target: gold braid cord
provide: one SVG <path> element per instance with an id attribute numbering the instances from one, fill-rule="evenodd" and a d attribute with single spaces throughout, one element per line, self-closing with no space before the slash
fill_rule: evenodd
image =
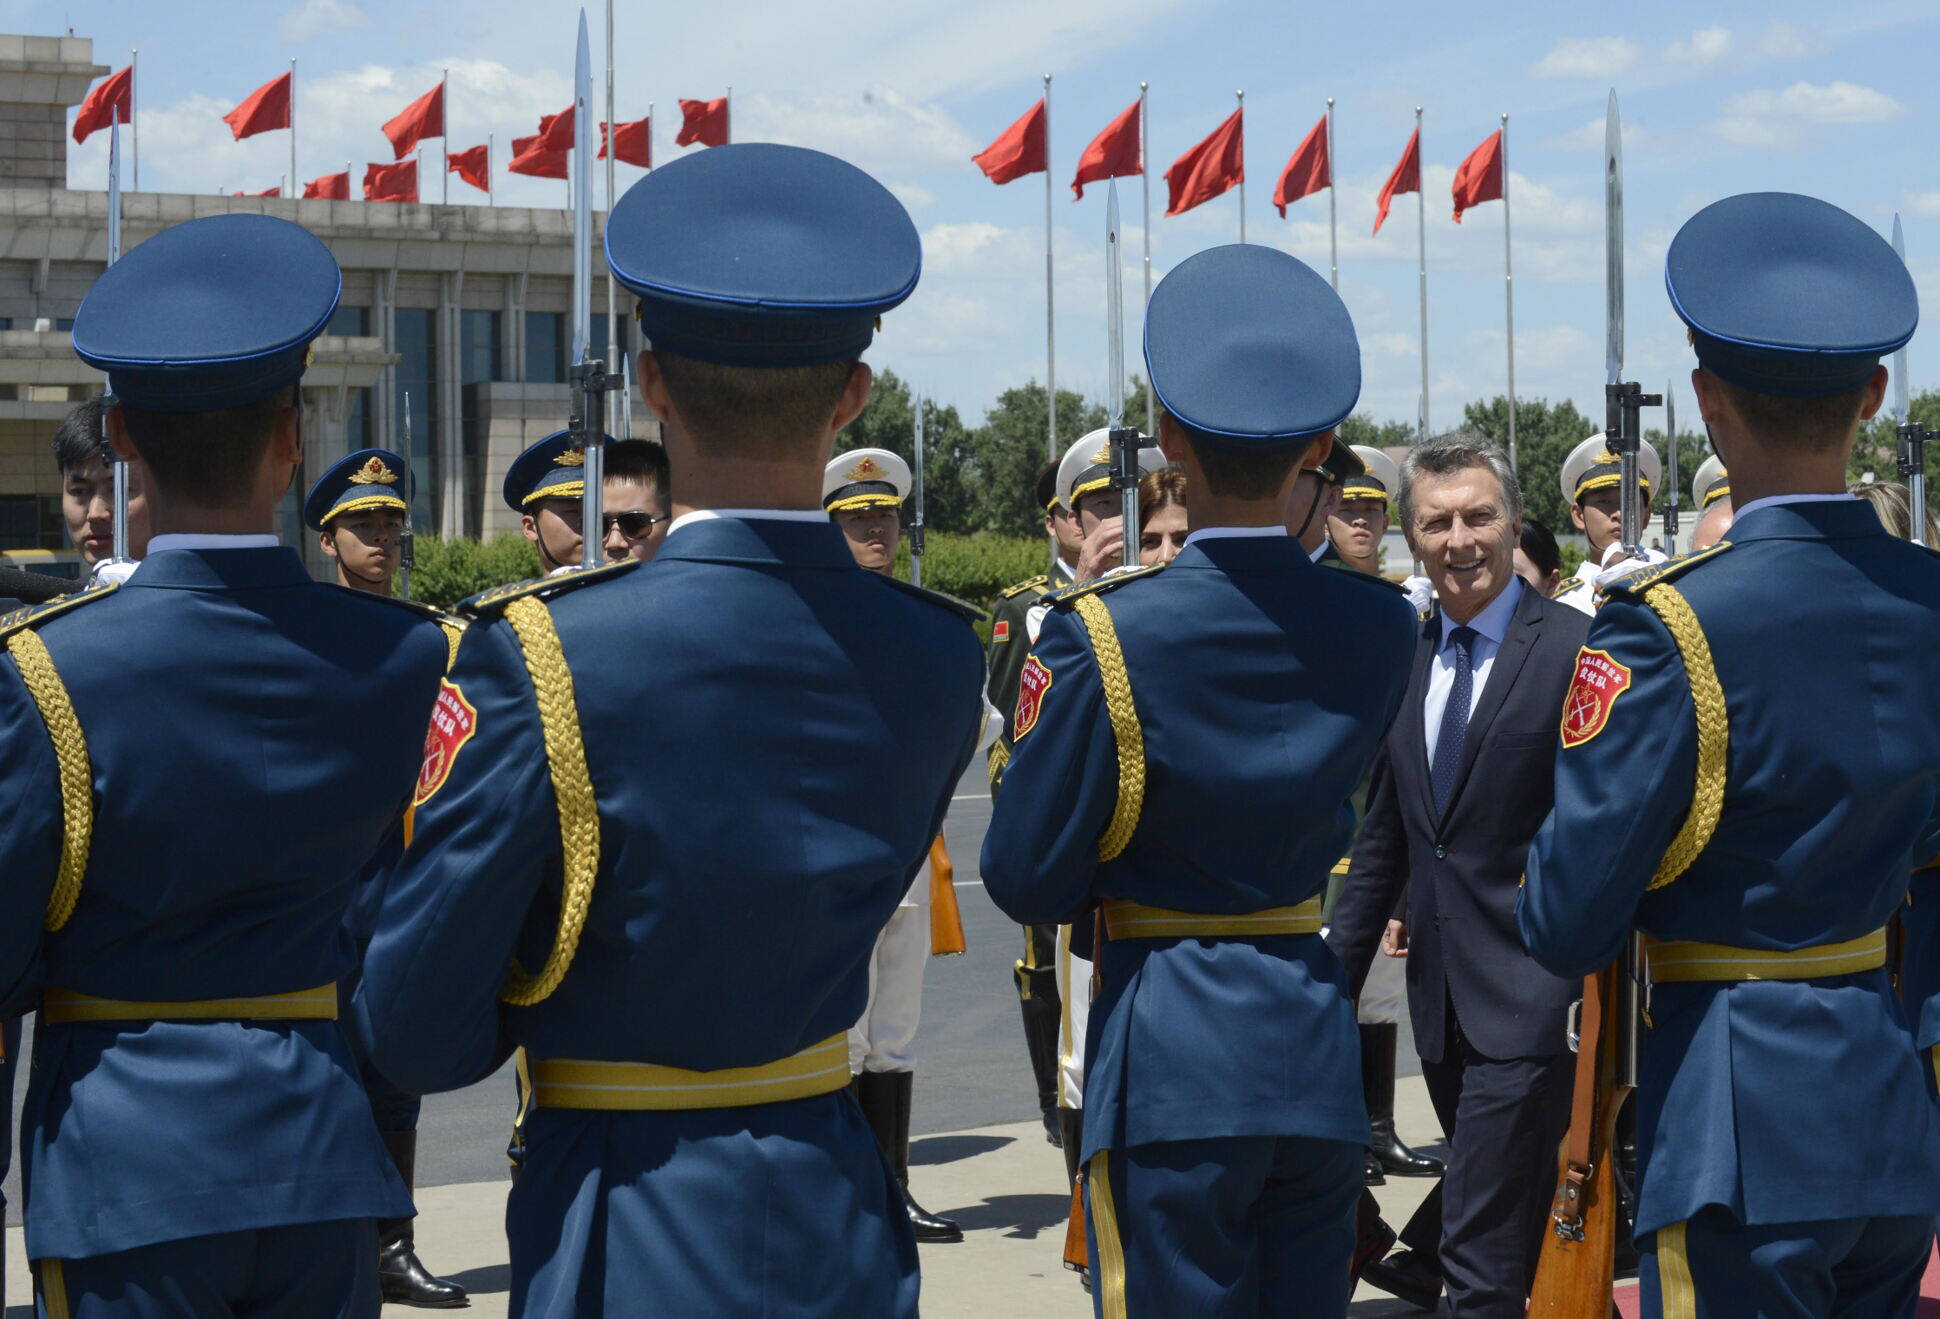
<path id="1" fill-rule="evenodd" d="M 571 965 L 586 920 L 599 863 L 599 821 L 575 701 L 572 678 L 548 610 L 538 598 L 526 597 L 506 605 L 504 616 L 516 634 L 533 683 L 549 772 L 559 815 L 563 866 L 563 888 L 558 928 L 553 948 L 538 975 L 529 977 L 514 960 L 499 997 L 515 1006 L 532 1006 L 555 992 Z"/>
<path id="2" fill-rule="evenodd" d="M 91 770 L 84 736 L 69 696 L 43 641 L 31 630 L 21 630 L 8 639 L 7 646 L 40 713 L 54 749 L 62 801 L 63 829 L 61 853 L 55 882 L 44 918 L 44 928 L 51 933 L 59 930 L 68 922 L 78 900 L 89 858 L 93 820 Z"/>
<path id="3" fill-rule="evenodd" d="M 1725 700 L 1708 642 L 1697 617 L 1681 593 L 1666 581 L 1645 589 L 1643 599 L 1660 617 L 1679 649 L 1688 678 L 1695 711 L 1697 746 L 1695 781 L 1690 809 L 1649 885 L 1652 890 L 1668 885 L 1684 873 L 1708 844 L 1719 821 L 1723 805 L 1728 753 L 1728 718 Z"/>
<path id="4" fill-rule="evenodd" d="M 465 627 L 454 621 L 441 619 L 439 625 L 445 636 L 448 651 L 447 666 L 447 674 L 455 663 Z"/>
<path id="5" fill-rule="evenodd" d="M 1089 635 L 1102 684 L 1104 699 L 1116 743 L 1119 768 L 1119 789 L 1113 814 L 1099 844 L 1099 861 L 1111 861 L 1124 851 L 1141 817 L 1146 778 L 1146 765 L 1142 731 L 1136 711 L 1128 670 L 1110 613 L 1096 595 L 1088 594 L 1076 597 L 1074 606 Z"/>

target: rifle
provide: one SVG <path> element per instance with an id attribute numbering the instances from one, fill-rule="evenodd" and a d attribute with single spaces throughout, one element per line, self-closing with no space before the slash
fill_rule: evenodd
<path id="1" fill-rule="evenodd" d="M 910 538 L 911 584 L 922 586 L 922 566 L 925 547 L 925 517 L 924 456 L 925 441 L 924 398 L 919 389 L 914 395 L 913 457 L 914 509 Z"/>
<path id="2" fill-rule="evenodd" d="M 1561 1156 L 1550 1229 L 1543 1238 L 1529 1309 L 1530 1319 L 1608 1319 L 1611 1305 L 1617 1214 L 1614 1126 L 1625 1097 L 1637 1083 L 1643 1020 L 1648 1008 L 1647 966 L 1642 935 L 1632 932 L 1617 963 L 1586 979 L 1572 1042 L 1578 1054 L 1571 1119 Z M 1624 332 L 1621 123 L 1614 89 L 1607 107 L 1605 155 L 1606 213 L 1606 443 L 1620 457 L 1620 538 L 1627 554 L 1637 558 L 1642 529 L 1640 476 L 1641 408 L 1662 404 L 1662 396 L 1643 394 L 1639 383 L 1623 381 Z"/>
<path id="3" fill-rule="evenodd" d="M 1143 437 L 1137 428 L 1124 425 L 1124 370 L 1122 268 L 1118 204 L 1115 180 L 1111 181 L 1108 192 L 1106 247 L 1107 269 L 1108 363 L 1107 397 L 1112 487 L 1119 492 L 1123 537 L 1123 566 L 1136 567 L 1139 563 L 1140 528 L 1138 522 L 1138 459 Z"/>
<path id="4" fill-rule="evenodd" d="M 103 389 L 100 418 L 100 449 L 112 475 L 112 533 L 110 565 L 120 566 L 130 564 L 128 518 L 129 494 L 129 467 L 113 451 L 107 436 L 107 414 L 117 403 L 111 389 Z M 120 182 L 119 111 L 117 106 L 111 112 L 107 209 L 107 242 L 106 265 L 111 266 L 120 258 L 122 238 L 122 203 Z"/>
<path id="5" fill-rule="evenodd" d="M 1666 414 L 1666 428 L 1669 450 L 1667 457 L 1667 499 L 1662 514 L 1666 554 L 1676 556 L 1682 493 L 1681 485 L 1678 438 L 1675 423 L 1674 394 L 1669 381 L 1663 397 Z"/>
<path id="6" fill-rule="evenodd" d="M 412 409 L 410 392 L 406 391 L 404 397 L 403 455 L 405 471 L 402 475 L 403 495 L 405 507 L 399 554 L 398 589 L 399 598 L 410 600 L 410 575 L 415 562 L 412 505 L 414 498 L 415 471 L 412 465 Z"/>
<path id="7" fill-rule="evenodd" d="M 582 538 L 581 568 L 595 568 L 604 561 L 603 474 L 604 445 L 606 441 L 605 392 L 620 388 L 620 377 L 607 373 L 604 360 L 591 357 L 591 139 L 592 133 L 589 37 L 586 14 L 581 8 L 577 38 L 574 111 L 576 118 L 571 164 L 573 212 L 572 346 L 573 360 L 570 377 L 574 393 L 574 413 L 568 424 L 583 453 Z"/>
<path id="8" fill-rule="evenodd" d="M 1898 474 L 1908 488 L 1910 505 L 1910 537 L 1915 544 L 1926 545 L 1926 501 L 1924 459 L 1925 445 L 1934 433 L 1911 419 L 1906 349 L 1903 345 L 1894 355 L 1892 372 L 1894 376 Z M 1905 255 L 1901 218 L 1895 213 L 1891 244 L 1904 263 Z"/>

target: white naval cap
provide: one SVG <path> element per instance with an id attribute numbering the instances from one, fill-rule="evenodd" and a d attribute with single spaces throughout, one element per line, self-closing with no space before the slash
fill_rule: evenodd
<path id="1" fill-rule="evenodd" d="M 1694 505 L 1702 511 L 1720 498 L 1730 498 L 1730 488 L 1727 470 L 1718 455 L 1714 454 L 1705 459 L 1698 469 L 1693 481 L 1692 496 Z"/>
<path id="2" fill-rule="evenodd" d="M 878 448 L 861 448 L 836 455 L 825 467 L 823 503 L 827 512 L 880 507 L 898 507 L 909 494 L 912 484 L 910 468 L 902 458 L 890 451 Z"/>
<path id="3" fill-rule="evenodd" d="M 1087 433 L 1068 448 L 1059 465 L 1057 483 L 1058 497 L 1066 509 L 1075 511 L 1076 500 L 1086 494 L 1107 488 L 1111 483 L 1110 430 L 1101 428 Z M 1161 450 L 1154 445 L 1142 445 L 1136 458 L 1140 478 L 1169 465 Z"/>
<path id="4" fill-rule="evenodd" d="M 1620 459 L 1606 447 L 1606 432 L 1599 430 L 1587 437 L 1572 450 L 1562 466 L 1560 476 L 1561 491 L 1566 503 L 1577 504 L 1588 492 L 1607 487 L 1614 487 L 1620 483 Z M 1660 456 L 1648 442 L 1639 445 L 1638 466 L 1641 486 L 1648 497 L 1660 483 L 1662 468 Z"/>
<path id="5" fill-rule="evenodd" d="M 1352 452 L 1360 459 L 1365 471 L 1361 474 L 1348 477 L 1342 486 L 1342 500 L 1380 498 L 1392 500 L 1398 493 L 1399 479 L 1398 467 L 1384 452 L 1372 446 L 1352 445 Z"/>

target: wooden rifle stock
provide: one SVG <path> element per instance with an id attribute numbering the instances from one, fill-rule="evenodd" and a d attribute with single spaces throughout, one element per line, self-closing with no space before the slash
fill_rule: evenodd
<path id="1" fill-rule="evenodd" d="M 1621 1211 L 1615 1181 L 1615 1122 L 1628 1088 L 1622 1084 L 1619 1057 L 1623 1032 L 1619 1017 L 1619 963 L 1585 979 L 1570 1126 L 1560 1156 L 1557 1191 L 1541 1243 L 1539 1260 L 1528 1308 L 1529 1319 L 1611 1319 L 1617 1220 Z"/>
<path id="2" fill-rule="evenodd" d="M 942 836 L 938 835 L 933 841 L 930 851 L 930 948 L 932 956 L 962 955 L 967 950 L 957 897 L 955 893 L 953 864 L 947 852 Z"/>

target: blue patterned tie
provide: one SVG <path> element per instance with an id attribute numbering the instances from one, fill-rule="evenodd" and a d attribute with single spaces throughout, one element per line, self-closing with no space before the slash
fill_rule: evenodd
<path id="1" fill-rule="evenodd" d="M 1454 655 L 1454 677 L 1441 720 L 1431 777 L 1434 800 L 1438 816 L 1444 814 L 1457 779 L 1470 712 L 1473 685 L 1472 646 L 1479 634 L 1469 626 L 1457 626 L 1450 634 Z"/>

